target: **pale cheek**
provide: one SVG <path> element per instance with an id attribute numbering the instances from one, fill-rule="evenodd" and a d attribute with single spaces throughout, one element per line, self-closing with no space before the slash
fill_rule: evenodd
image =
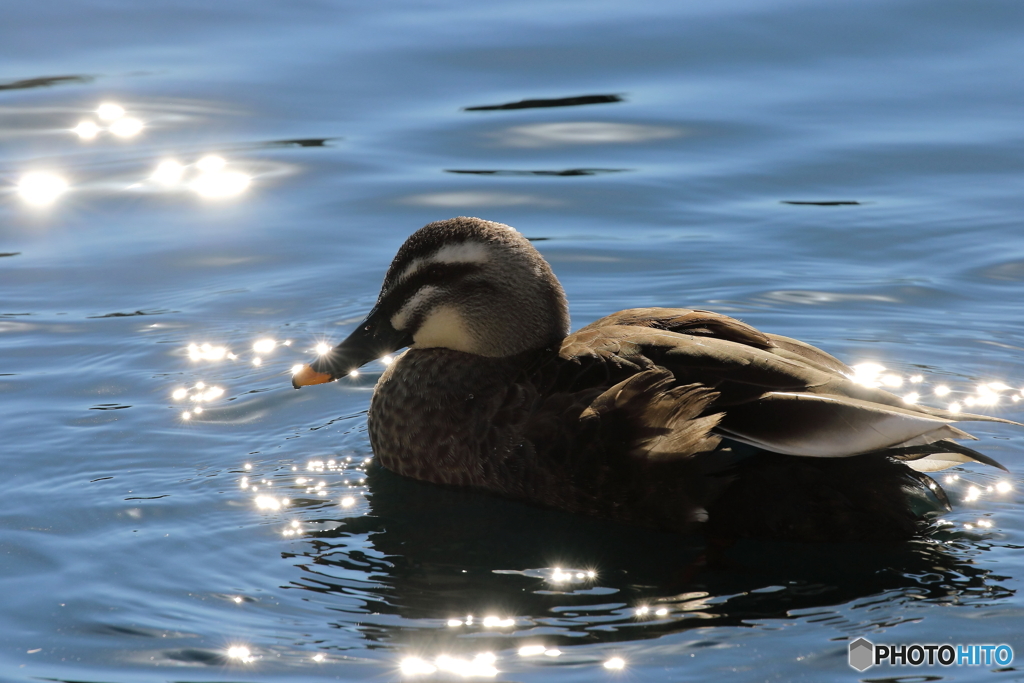
<path id="1" fill-rule="evenodd" d="M 471 353 L 481 353 L 477 343 L 469 333 L 464 320 L 455 309 L 443 306 L 433 310 L 414 335 L 414 343 L 417 348 L 444 348 Z"/>

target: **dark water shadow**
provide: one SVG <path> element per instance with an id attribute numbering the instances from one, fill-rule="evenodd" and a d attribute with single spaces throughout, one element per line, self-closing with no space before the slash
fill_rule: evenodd
<path id="1" fill-rule="evenodd" d="M 96 77 L 84 75 L 64 75 L 62 76 L 56 76 L 40 77 L 25 79 L 4 83 L 0 83 L 0 91 L 7 90 L 12 90 L 27 89 L 69 84 L 83 84 L 92 82 Z"/>
<path id="2" fill-rule="evenodd" d="M 604 94 L 600 95 L 589 95 L 560 98 L 538 99 L 526 99 L 514 102 L 492 105 L 484 105 L 464 107 L 462 111 L 484 111 L 507 110 L 577 106 L 597 104 L 616 103 L 624 101 L 623 96 L 611 94 Z"/>
<path id="3" fill-rule="evenodd" d="M 329 147 L 328 143 L 342 138 L 329 137 L 327 138 L 308 138 L 292 139 L 269 141 L 262 145 L 268 147 Z"/>
<path id="4" fill-rule="evenodd" d="M 87 316 L 87 319 L 97 319 L 112 318 L 129 317 L 153 315 L 157 315 L 176 312 L 164 309 L 149 311 L 138 310 L 131 312 L 115 312 L 107 314 L 92 316 Z"/>
<path id="5" fill-rule="evenodd" d="M 846 200 L 812 201 L 787 200 L 783 200 L 779 203 L 790 205 L 807 206 L 858 206 L 864 204 L 860 201 Z"/>
<path id="6" fill-rule="evenodd" d="M 461 174 L 505 176 L 589 176 L 603 174 L 626 172 L 631 169 L 582 168 L 577 169 L 553 170 L 469 170 L 445 169 L 446 173 Z"/>
<path id="7" fill-rule="evenodd" d="M 329 625 L 346 630 L 357 628 L 365 639 L 384 647 L 408 641 L 451 649 L 517 647 L 542 637 L 546 646 L 639 640 L 706 626 L 782 627 L 784 621 L 811 618 L 828 624 L 839 640 L 911 618 L 903 606 L 923 602 L 978 605 L 1010 597 L 1015 592 L 997 583 L 1007 579 L 973 563 L 971 544 L 925 539 L 899 544 L 810 544 L 746 541 L 728 549 L 723 567 L 693 570 L 705 547 L 701 539 L 621 526 L 598 520 L 539 509 L 467 491 L 444 488 L 404 479 L 376 467 L 369 472 L 369 515 L 354 518 L 318 520 L 334 529 L 311 534 L 305 552 L 284 554 L 301 572 L 286 588 L 334 596 L 344 617 Z M 483 628 L 478 620 L 489 614 L 515 618 L 515 625 L 500 630 Z M 474 625 L 446 626 L 447 620 L 472 614 L 478 618 Z M 571 580 L 553 580 L 556 566 Z M 871 606 L 858 612 L 858 601 Z"/>

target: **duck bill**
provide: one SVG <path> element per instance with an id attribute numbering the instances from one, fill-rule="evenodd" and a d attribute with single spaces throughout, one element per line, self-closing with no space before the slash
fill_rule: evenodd
<path id="1" fill-rule="evenodd" d="M 293 373 L 292 381 L 293 387 L 298 388 L 304 386 L 329 382 L 351 373 L 367 363 L 411 344 L 413 339 L 408 333 L 394 329 L 387 318 L 373 311 L 346 339 L 311 363 L 303 366 Z"/>

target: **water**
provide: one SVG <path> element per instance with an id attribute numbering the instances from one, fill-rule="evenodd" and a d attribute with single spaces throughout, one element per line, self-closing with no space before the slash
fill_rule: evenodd
<path id="1" fill-rule="evenodd" d="M 815 344 L 852 362 L 876 361 L 929 403 L 967 402 L 979 381 L 1024 385 L 1021 84 L 1024 74 L 1024 10 L 1015 2 L 736 2 L 713 3 L 387 3 L 37 3 L 6 6 L 0 33 L 0 377 L 3 510 L 0 515 L 0 679 L 14 681 L 433 680 L 466 675 L 529 681 L 879 679 L 927 675 L 930 680 L 1020 679 L 1019 666 L 873 668 L 860 675 L 846 665 L 847 643 L 860 636 L 882 643 L 1010 643 L 1022 654 L 1023 432 L 1005 425 L 976 425 L 980 449 L 1008 465 L 1012 477 L 981 466 L 949 469 L 955 511 L 937 536 L 898 547 L 748 543 L 735 548 L 728 568 L 688 576 L 700 540 L 647 533 L 399 479 L 366 463 L 365 409 L 379 366 L 350 381 L 295 392 L 287 373 L 319 341 L 338 341 L 371 305 L 391 256 L 407 234 L 428 221 L 463 214 L 507 222 L 535 239 L 566 287 L 577 327 L 620 308 L 643 305 L 706 307 Z M 54 173 L 69 185 L 48 204 L 29 204 L 17 186 L 28 172 Z M 620 101 L 554 107 L 463 111 L 468 107 L 589 95 Z M 106 101 L 145 127 L 119 138 L 95 112 Z M 1024 412 L 1000 389 L 1001 401 L 983 411 L 1020 420 Z M 180 182 L 149 177 L 168 158 L 186 166 Z M 99 127 L 92 141 L 70 131 L 84 120 Z M 252 349 L 260 338 L 279 342 L 270 352 Z"/>

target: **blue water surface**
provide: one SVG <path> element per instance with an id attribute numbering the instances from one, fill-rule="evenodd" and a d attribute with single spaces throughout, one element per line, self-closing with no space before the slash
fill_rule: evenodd
<path id="1" fill-rule="evenodd" d="M 702 541 L 626 528 L 400 479 L 374 466 L 364 426 L 367 403 L 382 363 L 335 384 L 293 392 L 288 368 L 313 357 L 315 344 L 338 342 L 371 307 L 390 257 L 408 234 L 429 221 L 465 214 L 506 222 L 533 238 L 567 289 L 575 328 L 621 308 L 652 305 L 709 308 L 817 345 L 851 363 L 876 362 L 897 393 L 1021 421 L 1024 383 L 1024 6 L 1012 0 L 605 2 L 150 2 L 8 2 L 0 22 L 0 641 L 0 679 L 7 681 L 371 681 L 1024 680 L 1024 430 L 1003 424 L 971 424 L 977 448 L 1006 464 L 1012 474 L 973 464 L 938 473 L 955 505 L 932 536 L 899 546 L 750 542 L 733 548 L 728 567 L 691 574 Z M 1008 643 L 1019 655 L 1011 665 L 849 668 L 847 645 L 860 636 L 877 643 Z M 586 97 L 557 106 L 478 109 L 506 103 Z"/>

